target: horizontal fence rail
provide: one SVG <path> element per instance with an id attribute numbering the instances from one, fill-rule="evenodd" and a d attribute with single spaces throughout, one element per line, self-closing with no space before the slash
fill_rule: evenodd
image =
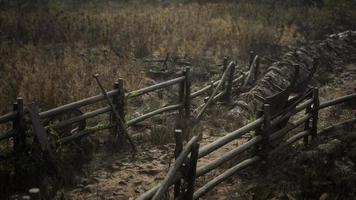
<path id="1" fill-rule="evenodd" d="M 356 101 L 356 93 L 348 95 L 347 95 L 336 99 L 325 102 L 321 104 L 320 105 L 320 109 L 321 109 L 331 106 L 342 103 L 346 101 L 348 101 L 352 100 Z"/>
<path id="2" fill-rule="evenodd" d="M 110 106 L 106 106 L 108 107 L 105 107 L 80 115 L 76 117 L 71 118 L 67 120 L 62 121 L 54 125 L 53 124 L 53 128 L 61 128 L 77 122 L 83 121 L 83 120 L 97 116 L 101 114 L 107 113 L 111 111 L 112 110 Z M 46 127 L 47 129 L 50 127 Z"/>
<path id="3" fill-rule="evenodd" d="M 183 105 L 182 104 L 178 104 L 176 105 L 172 105 L 161 108 L 151 112 L 145 114 L 141 116 L 128 121 L 127 124 L 129 126 L 131 126 L 143 121 L 154 116 L 161 114 L 165 112 L 181 109 Z"/>
<path id="4" fill-rule="evenodd" d="M 5 123 L 13 120 L 16 119 L 17 113 L 16 111 L 11 111 L 13 112 L 10 112 L 4 115 L 0 116 L 0 124 L 3 123 Z"/>
<path id="5" fill-rule="evenodd" d="M 182 77 L 180 77 L 167 81 L 154 85 L 144 88 L 127 93 L 127 97 L 129 98 L 133 98 L 150 92 L 174 85 L 178 83 L 182 82 L 186 79 L 185 78 L 183 75 Z"/>
<path id="6" fill-rule="evenodd" d="M 105 96 L 102 94 L 87 98 L 71 103 L 55 108 L 42 112 L 39 113 L 40 119 L 52 117 L 53 116 L 64 112 L 70 110 L 82 107 L 88 105 L 92 104 L 105 100 Z M 118 90 L 114 90 L 107 92 L 108 97 L 112 97 L 118 93 Z"/>
<path id="7" fill-rule="evenodd" d="M 182 134 L 189 138 L 193 123 L 199 120 L 209 105 L 218 100 L 227 103 L 231 102 L 233 83 L 243 88 L 250 80 L 254 82 L 255 66 L 258 62 L 258 56 L 251 59 L 249 72 L 235 74 L 235 64 L 224 58 L 223 71 L 219 80 L 214 81 L 195 92 L 191 92 L 191 85 L 190 68 L 186 68 L 179 77 L 140 89 L 125 93 L 122 78 L 114 84 L 114 89 L 108 92 L 103 89 L 103 94 L 90 97 L 41 112 L 39 112 L 37 106 L 32 104 L 25 108 L 22 98 L 18 98 L 12 111 L 0 117 L 0 123 L 12 122 L 12 130 L 0 135 L 0 141 L 12 138 L 14 142 L 14 155 L 25 151 L 27 125 L 29 121 L 26 116 L 30 116 L 37 138 L 42 141 L 50 139 L 46 134 L 52 128 L 61 129 L 97 116 L 103 114 L 110 113 L 110 123 L 93 127 L 87 127 L 74 129 L 68 134 L 64 134 L 56 141 L 61 144 L 65 144 L 74 140 L 104 129 L 111 129 L 112 133 L 119 137 L 121 133 L 127 133 L 127 128 L 155 116 L 168 112 L 178 111 L 176 124 L 180 127 Z M 198 142 L 203 135 L 195 136 L 175 155 L 176 160 L 169 170 L 163 182 L 136 198 L 140 200 L 147 199 L 161 199 L 170 187 L 174 185 L 176 194 L 178 186 L 186 187 L 187 191 L 175 197 L 188 200 L 200 198 L 213 188 L 239 171 L 257 163 L 261 164 L 262 168 L 266 167 L 269 156 L 298 141 L 304 139 L 305 144 L 316 136 L 319 110 L 331 106 L 350 101 L 356 100 L 356 93 L 337 98 L 320 104 L 318 89 L 308 89 L 305 93 L 287 100 L 288 106 L 275 112 L 271 112 L 272 105 L 265 103 L 255 120 L 232 132 L 223 134 L 220 138 L 200 148 Z M 158 90 L 166 88 L 177 84 L 178 96 L 176 102 L 149 112 L 130 120 L 126 121 L 125 105 L 127 100 Z M 207 156 L 231 142 L 243 136 L 253 131 L 253 136 L 246 142 L 229 151 L 224 153 L 217 158 L 203 165 L 197 165 L 197 160 Z M 220 167 L 225 163 L 242 155 L 245 159 L 218 175 L 194 192 L 195 178 L 203 176 Z M 79 111 L 66 119 L 59 118 L 58 115 L 105 100 L 111 105 L 83 113 Z M 195 120 L 191 116 L 191 100 L 204 94 L 208 94 L 205 103 L 198 107 L 199 112 Z M 289 122 L 290 118 L 305 109 L 305 115 L 299 116 L 296 120 Z M 304 124 L 304 130 L 298 133 L 294 130 Z M 187 184 L 179 185 L 182 180 Z M 51 117 L 58 117 L 58 122 Z M 187 178 L 187 174 L 192 175 Z"/>
<path id="8" fill-rule="evenodd" d="M 234 140 L 240 138 L 244 135 L 252 131 L 256 131 L 256 135 L 243 144 L 221 155 L 217 158 L 202 166 L 198 166 L 196 169 L 196 177 L 202 176 L 216 169 L 225 163 L 237 157 L 250 149 L 254 148 L 255 150 L 265 142 L 269 143 L 273 146 L 274 143 L 279 140 L 278 144 L 269 153 L 271 156 L 280 151 L 284 148 L 302 139 L 306 142 L 308 137 L 315 131 L 318 117 L 317 118 L 318 110 L 320 109 L 340 103 L 352 100 L 356 97 L 356 94 L 349 95 L 342 97 L 320 104 L 318 98 L 318 91 L 315 89 L 306 93 L 296 100 L 296 101 L 272 118 L 268 118 L 268 113 L 259 117 L 259 118 L 240 128 L 223 136 L 215 141 L 204 146 L 199 149 L 198 158 L 204 157 L 217 150 Z M 232 176 L 239 171 L 260 162 L 263 167 L 264 165 L 266 157 L 261 157 L 262 154 L 258 153 L 236 164 L 229 169 L 218 175 L 201 187 L 195 191 L 192 199 L 198 199 L 210 191 L 219 184 Z M 305 115 L 299 117 L 293 121 L 276 130 L 267 135 L 261 135 L 261 129 L 272 128 L 277 126 L 284 121 L 304 110 L 306 110 Z M 137 198 L 138 200 L 149 199 L 157 192 L 157 190 L 162 186 L 158 185 Z M 305 130 L 294 134 L 284 141 L 282 140 L 289 132 L 304 124 L 305 126 Z M 171 185 L 176 181 L 182 178 L 182 174 L 178 171 L 175 176 L 171 175 L 170 184 Z"/>

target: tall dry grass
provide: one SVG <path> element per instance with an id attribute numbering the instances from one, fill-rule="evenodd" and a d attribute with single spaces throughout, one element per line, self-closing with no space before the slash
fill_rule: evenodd
<path id="1" fill-rule="evenodd" d="M 301 42 L 321 37 L 325 32 L 345 28 L 337 26 L 338 18 L 331 10 L 309 7 L 273 8 L 269 6 L 249 3 L 217 3 L 163 4 L 121 3 L 110 2 L 105 4 L 96 4 L 91 1 L 80 6 L 63 4 L 59 1 L 49 1 L 49 5 L 42 8 L 10 7 L 2 8 L 0 12 L 0 35 L 1 39 L 0 52 L 0 90 L 2 95 L 0 99 L 1 113 L 7 109 L 18 95 L 24 97 L 26 102 L 37 101 L 52 107 L 98 93 L 98 89 L 90 76 L 95 72 L 100 72 L 105 80 L 105 85 L 108 89 L 118 77 L 124 77 L 128 90 L 145 85 L 145 71 L 138 59 L 154 54 L 163 56 L 168 53 L 196 58 L 206 57 L 217 60 L 226 55 L 241 59 L 246 59 L 248 51 L 253 50 L 261 54 L 278 54 L 282 47 L 294 46 Z M 350 14 L 351 19 L 356 19 L 355 14 Z"/>

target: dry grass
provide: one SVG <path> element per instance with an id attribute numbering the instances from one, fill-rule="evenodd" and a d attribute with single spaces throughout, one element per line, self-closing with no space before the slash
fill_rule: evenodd
<path id="1" fill-rule="evenodd" d="M 282 46 L 295 46 L 298 42 L 320 37 L 326 30 L 333 29 L 338 19 L 330 10 L 313 8 L 279 8 L 273 9 L 266 5 L 261 5 L 246 3 L 209 3 L 172 4 L 168 5 L 156 4 L 126 3 L 111 3 L 100 5 L 89 3 L 80 6 L 76 5 L 65 5 L 57 1 L 50 1 L 49 7 L 43 9 L 27 8 L 7 8 L 0 11 L 1 42 L 0 49 L 0 90 L 3 95 L 0 100 L 2 106 L 0 110 L 2 114 L 17 96 L 25 97 L 25 102 L 37 101 L 52 107 L 98 93 L 97 87 L 90 76 L 96 72 L 101 73 L 105 80 L 105 85 L 108 89 L 118 77 L 124 77 L 128 90 L 146 85 L 144 70 L 137 59 L 150 55 L 164 55 L 168 53 L 196 58 L 208 57 L 214 60 L 220 59 L 224 54 L 235 58 L 246 59 L 248 50 L 253 50 L 263 54 L 277 54 Z"/>

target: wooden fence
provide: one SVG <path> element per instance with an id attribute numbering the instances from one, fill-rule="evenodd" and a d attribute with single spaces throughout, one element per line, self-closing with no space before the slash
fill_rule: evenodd
<path id="1" fill-rule="evenodd" d="M 120 129 L 129 127 L 137 124 L 154 116 L 169 112 L 178 112 L 178 116 L 177 120 L 178 128 L 183 130 L 183 134 L 187 139 L 189 134 L 188 129 L 190 120 L 192 119 L 191 106 L 191 100 L 209 93 L 209 100 L 199 107 L 203 108 L 199 116 L 200 119 L 207 106 L 218 99 L 228 102 L 230 99 L 232 87 L 244 79 L 249 72 L 242 75 L 235 72 L 235 65 L 233 61 L 229 63 L 227 58 L 224 58 L 223 71 L 221 78 L 202 88 L 192 92 L 191 86 L 190 67 L 184 69 L 180 76 L 164 82 L 133 91 L 125 93 L 123 79 L 119 79 L 114 85 L 112 90 L 106 93 L 114 105 L 115 111 L 119 114 L 121 119 L 125 120 L 127 113 L 125 113 L 125 102 L 151 92 L 167 88 L 178 84 L 178 98 L 175 104 L 165 106 L 124 122 L 124 126 L 121 125 L 115 117 L 111 117 L 110 125 L 104 126 L 87 127 L 85 122 L 90 118 L 105 114 L 112 114 L 114 112 L 111 106 L 104 106 L 85 113 L 81 113 L 80 109 L 85 106 L 89 106 L 107 100 L 105 94 L 100 94 L 41 112 L 36 104 L 28 104 L 25 108 L 23 99 L 19 97 L 14 105 L 14 110 L 4 115 L 0 116 L 0 124 L 8 123 L 12 123 L 12 129 L 8 132 L 0 135 L 0 141 L 9 140 L 13 140 L 13 149 L 5 153 L 0 153 L 0 158 L 9 158 L 13 156 L 20 158 L 26 150 L 26 138 L 32 125 L 34 137 L 37 139 L 43 151 L 52 155 L 52 146 L 56 143 L 65 144 L 73 141 L 77 139 L 103 129 L 111 129 L 114 135 L 120 133 Z M 73 127 L 73 124 L 77 124 L 75 128 L 66 134 L 59 135 L 57 141 L 53 142 L 48 136 L 48 131 L 69 128 Z M 66 113 L 73 113 L 62 119 L 52 120 Z"/>
<path id="2" fill-rule="evenodd" d="M 204 146 L 197 150 L 196 147 L 199 146 L 199 139 L 201 135 L 193 137 L 182 150 L 181 140 L 176 136 L 176 148 L 175 152 L 182 152 L 176 155 L 176 161 L 171 167 L 164 181 L 138 197 L 137 200 L 160 199 L 168 192 L 170 187 L 174 185 L 174 199 L 183 199 L 185 200 L 198 199 L 210 191 L 216 186 L 230 177 L 237 172 L 255 164 L 259 163 L 261 168 L 261 173 L 267 173 L 269 159 L 286 147 L 302 139 L 306 145 L 311 139 L 315 139 L 317 135 L 318 114 L 319 110 L 331 106 L 348 101 L 356 101 L 356 93 L 342 97 L 320 104 L 318 89 L 313 88 L 301 95 L 289 100 L 290 104 L 284 109 L 276 113 L 269 104 L 264 104 L 262 109 L 258 114 L 257 119 L 242 127 L 232 132 L 227 134 L 211 143 Z M 202 166 L 197 166 L 198 159 L 205 157 L 229 143 L 245 135 L 251 131 L 255 131 L 255 136 L 245 143 L 224 154 Z M 239 162 L 203 185 L 195 191 L 195 179 L 202 176 L 216 169 L 223 164 L 234 158 L 238 158 L 243 153 L 250 152 L 248 158 Z M 305 109 L 305 114 L 292 122 L 288 123 L 290 117 L 295 115 Z M 294 134 L 288 138 L 292 130 L 304 125 L 303 131 Z"/>

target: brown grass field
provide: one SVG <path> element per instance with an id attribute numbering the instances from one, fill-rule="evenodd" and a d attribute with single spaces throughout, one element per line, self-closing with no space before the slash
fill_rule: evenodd
<path id="1" fill-rule="evenodd" d="M 356 13 L 347 10 L 343 12 L 328 8 L 304 7 L 273 7 L 267 4 L 248 3 L 244 2 L 236 3 L 223 2 L 217 3 L 198 3 L 176 4 L 144 3 L 137 1 L 126 3 L 112 1 L 104 3 L 94 1 L 78 4 L 60 3 L 63 1 L 49 1 L 47 6 L 39 7 L 26 5 L 18 6 L 2 6 L 0 13 L 0 69 L 1 113 L 8 111 L 17 96 L 23 96 L 26 102 L 36 101 L 49 107 L 53 107 L 92 95 L 99 92 L 91 76 L 97 71 L 105 78 L 105 86 L 109 89 L 118 77 L 124 77 L 127 90 L 145 86 L 145 71 L 139 59 L 153 55 L 164 57 L 168 52 L 172 55 L 189 57 L 195 59 L 208 58 L 212 60 L 220 60 L 225 55 L 242 60 L 246 60 L 250 49 L 264 55 L 278 55 L 284 49 L 298 45 L 310 40 L 322 38 L 324 34 L 354 26 L 351 21 L 356 18 Z M 339 21 L 344 19 L 345 23 L 341 27 Z"/>

